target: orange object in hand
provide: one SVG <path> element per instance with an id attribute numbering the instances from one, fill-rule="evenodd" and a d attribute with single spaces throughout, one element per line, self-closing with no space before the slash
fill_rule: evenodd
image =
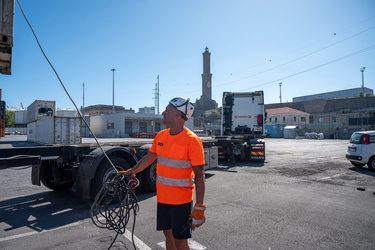
<path id="1" fill-rule="evenodd" d="M 132 173 L 132 169 L 131 168 L 124 171 L 120 171 L 115 175 L 118 176 L 123 175 L 127 175 L 131 177 L 135 177 L 137 175 L 133 174 Z"/>
<path id="2" fill-rule="evenodd" d="M 204 205 L 199 204 L 195 204 L 194 209 L 191 214 L 190 217 L 192 220 L 192 228 L 193 230 L 198 227 L 205 223 L 206 218 L 205 217 L 205 212 L 206 206 Z"/>

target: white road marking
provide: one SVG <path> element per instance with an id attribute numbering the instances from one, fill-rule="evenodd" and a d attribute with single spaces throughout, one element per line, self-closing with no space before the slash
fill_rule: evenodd
<path id="1" fill-rule="evenodd" d="M 63 226 L 52 228 L 39 231 L 34 231 L 26 233 L 10 236 L 2 238 L 0 238 L 0 242 L 10 240 L 16 239 L 33 235 L 41 233 L 55 231 L 61 229 L 75 226 L 79 225 L 79 222 L 73 222 L 75 223 L 68 224 Z"/>
<path id="2" fill-rule="evenodd" d="M 123 234 L 126 238 L 132 242 L 132 238 L 134 238 L 134 243 L 137 248 L 141 250 L 152 250 L 151 248 L 146 245 L 146 244 L 137 237 L 134 234 L 132 237 L 132 234 L 127 228 L 124 234 Z"/>
<path id="3" fill-rule="evenodd" d="M 348 174 L 346 173 L 340 173 L 342 174 L 338 174 L 328 177 L 321 178 L 323 179 L 321 180 L 331 179 L 342 176 L 343 175 Z"/>
<path id="4" fill-rule="evenodd" d="M 191 239 L 188 239 L 188 243 L 191 250 L 203 250 L 207 248 L 203 245 Z M 165 242 L 166 241 L 164 241 L 157 244 L 158 245 L 163 248 L 166 249 Z"/>

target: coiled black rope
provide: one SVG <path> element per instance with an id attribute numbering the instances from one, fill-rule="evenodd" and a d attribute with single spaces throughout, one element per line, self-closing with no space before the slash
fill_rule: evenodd
<path id="1" fill-rule="evenodd" d="M 110 249 L 116 240 L 119 234 L 124 234 L 128 223 L 133 215 L 132 236 L 133 247 L 136 249 L 134 241 L 134 232 L 137 213 L 139 209 L 137 198 L 135 194 L 134 187 L 129 185 L 130 182 L 134 183 L 134 178 L 129 180 L 123 176 L 116 176 L 111 180 L 104 183 L 103 186 L 96 196 L 94 202 L 91 207 L 90 214 L 92 221 L 97 227 L 115 231 L 116 235 L 108 249 Z"/>

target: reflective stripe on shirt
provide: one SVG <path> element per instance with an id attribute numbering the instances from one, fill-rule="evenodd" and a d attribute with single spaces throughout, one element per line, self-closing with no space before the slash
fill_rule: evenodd
<path id="1" fill-rule="evenodd" d="M 156 177 L 156 182 L 160 183 L 164 185 L 171 186 L 188 187 L 193 185 L 194 183 L 193 179 L 192 178 L 188 179 L 176 179 L 165 177 L 158 175 Z"/>
<path id="2" fill-rule="evenodd" d="M 161 156 L 158 156 L 157 158 L 157 162 L 165 166 L 179 168 L 189 168 L 191 167 L 191 163 L 190 161 L 180 160 L 176 160 Z"/>

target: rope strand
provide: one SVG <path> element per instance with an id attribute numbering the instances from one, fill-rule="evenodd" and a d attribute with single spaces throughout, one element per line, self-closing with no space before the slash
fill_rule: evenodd
<path id="1" fill-rule="evenodd" d="M 131 214 L 133 214 L 132 239 L 134 249 L 136 249 L 133 237 L 134 237 L 134 232 L 137 212 L 139 211 L 138 201 L 133 188 L 128 185 L 128 180 L 122 176 L 116 176 L 111 180 L 104 183 L 103 186 L 96 196 L 90 210 L 90 215 L 93 222 L 97 227 L 115 231 L 116 232 L 116 236 L 112 242 L 108 249 L 110 249 L 116 240 L 118 234 L 124 234 L 126 230 L 126 227 L 131 218 Z"/>

